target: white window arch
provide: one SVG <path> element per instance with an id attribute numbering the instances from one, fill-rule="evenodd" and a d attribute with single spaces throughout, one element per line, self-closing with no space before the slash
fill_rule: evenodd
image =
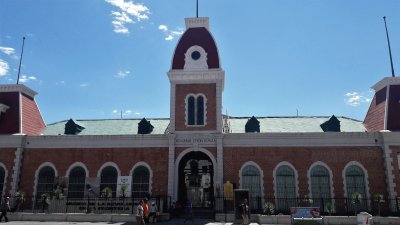
<path id="1" fill-rule="evenodd" d="M 105 196 L 105 193 L 102 192 L 107 188 L 111 188 L 112 192 L 112 197 L 116 197 L 117 185 L 118 176 L 121 174 L 118 165 L 113 162 L 108 162 L 104 164 L 103 165 L 98 172 L 98 176 L 100 179 L 100 189 L 101 195 Z"/>
<path id="2" fill-rule="evenodd" d="M 153 173 L 150 166 L 145 162 L 142 161 L 135 164 L 130 173 L 131 178 L 132 176 L 132 181 L 131 192 L 133 197 L 136 198 L 142 198 L 146 197 L 151 193 L 152 187 L 151 188 Z"/>
<path id="3" fill-rule="evenodd" d="M 244 164 L 241 168 L 239 172 L 240 178 L 239 182 L 240 184 L 240 188 L 249 190 L 249 196 L 250 208 L 256 209 L 260 208 L 263 204 L 264 199 L 263 198 L 263 172 L 257 163 L 253 162 L 254 161 L 249 161 Z"/>
<path id="4" fill-rule="evenodd" d="M 293 165 L 288 162 L 281 162 L 275 167 L 274 172 L 274 190 L 276 201 L 276 209 L 279 211 L 289 211 L 291 206 L 297 206 L 298 188 L 298 174 Z"/>
<path id="5" fill-rule="evenodd" d="M 35 175 L 34 194 L 35 208 L 41 208 L 43 203 L 42 199 L 44 195 L 52 196 L 54 191 L 55 179 L 57 176 L 58 178 L 58 172 L 55 167 L 53 163 L 49 162 L 45 162 L 36 170 Z"/>
<path id="6" fill-rule="evenodd" d="M 185 114 L 186 125 L 189 126 L 205 126 L 206 124 L 206 116 L 207 112 L 206 108 L 207 104 L 207 99 L 205 95 L 201 93 L 197 94 L 195 94 L 191 93 L 186 96 L 185 101 Z"/>

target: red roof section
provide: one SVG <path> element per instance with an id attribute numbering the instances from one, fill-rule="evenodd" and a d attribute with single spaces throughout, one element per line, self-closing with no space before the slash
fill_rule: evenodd
<path id="1" fill-rule="evenodd" d="M 189 28 L 182 36 L 175 50 L 174 57 L 173 55 L 172 69 L 184 69 L 185 59 L 184 53 L 185 54 L 189 48 L 195 45 L 201 46 L 207 53 L 207 62 L 209 69 L 221 68 L 220 67 L 218 51 L 216 44 L 210 32 L 206 28 L 202 27 L 198 27 L 194 28 Z"/>

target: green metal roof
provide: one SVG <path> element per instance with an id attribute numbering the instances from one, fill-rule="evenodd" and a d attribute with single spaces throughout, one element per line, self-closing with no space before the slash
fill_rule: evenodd
<path id="1" fill-rule="evenodd" d="M 330 116 L 313 116 L 308 117 L 256 117 L 260 124 L 260 133 L 281 132 L 297 133 L 308 132 L 323 132 L 320 125 L 326 121 L 329 120 Z M 97 120 L 74 120 L 76 121 L 85 128 L 78 135 L 134 135 L 138 133 L 138 124 L 142 119 L 99 119 Z M 361 121 L 356 120 L 344 117 L 337 117 L 340 122 L 341 132 L 365 132 L 366 128 Z M 230 128 L 230 133 L 245 133 L 245 124 L 250 117 L 229 117 L 228 121 Z M 152 134 L 166 134 L 170 120 L 166 118 L 158 118 L 156 119 L 147 119 L 154 127 Z M 56 123 L 48 124 L 46 129 L 43 135 L 64 135 L 65 125 L 68 120 L 64 120 Z"/>

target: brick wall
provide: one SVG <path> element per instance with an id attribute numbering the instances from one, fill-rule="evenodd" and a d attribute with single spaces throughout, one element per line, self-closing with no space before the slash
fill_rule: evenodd
<path id="1" fill-rule="evenodd" d="M 397 192 L 397 196 L 399 196 L 400 194 L 400 169 L 399 165 L 398 156 L 400 153 L 400 146 L 390 146 L 390 147 L 392 150 L 392 157 L 393 161 L 392 161 L 394 180 L 392 181 L 396 184 L 394 190 L 395 188 L 395 192 Z"/>
<path id="2" fill-rule="evenodd" d="M 333 174 L 334 196 L 341 199 L 344 195 L 342 171 L 348 162 L 355 161 L 361 163 L 368 172 L 369 186 L 371 196 L 376 193 L 383 193 L 387 196 L 386 182 L 383 158 L 381 149 L 376 147 L 325 147 L 313 148 L 309 147 L 289 148 L 278 147 L 264 148 L 251 147 L 241 148 L 235 148 L 231 147 L 224 149 L 224 182 L 229 181 L 235 184 L 238 189 L 240 187 L 239 180 L 239 171 L 243 164 L 248 161 L 252 161 L 258 164 L 263 171 L 264 177 L 264 193 L 265 197 L 274 197 L 273 186 L 273 171 L 280 162 L 286 161 L 292 164 L 298 172 L 299 186 L 299 197 L 309 194 L 308 180 L 307 173 L 311 165 L 317 161 L 321 161 L 328 165 Z"/>
<path id="3" fill-rule="evenodd" d="M 4 164 L 8 173 L 5 182 L 6 188 L 3 193 L 8 195 L 11 189 L 12 176 L 14 163 L 15 153 L 16 149 L 10 148 L 3 148 L 1 149 L 0 150 L 0 163 Z"/>
<path id="4" fill-rule="evenodd" d="M 386 88 L 382 89 L 376 93 L 371 103 L 364 121 L 364 124 L 368 131 L 372 132 L 373 131 L 379 131 L 384 129 L 385 108 L 386 98 Z"/>
<path id="5" fill-rule="evenodd" d="M 28 135 L 40 135 L 46 127 L 41 115 L 38 107 L 34 99 L 31 98 L 23 94 L 22 95 L 21 99 L 22 105 L 22 133 L 24 133 Z"/>
<path id="6" fill-rule="evenodd" d="M 175 121 L 175 130 L 179 131 L 190 130 L 194 130 L 198 131 L 203 130 L 216 130 L 216 84 L 177 84 L 176 86 Z M 206 126 L 194 127 L 187 127 L 185 124 L 185 118 L 186 114 L 185 109 L 186 109 L 185 104 L 185 100 L 186 96 L 191 93 L 196 94 L 203 93 L 206 97 Z"/>

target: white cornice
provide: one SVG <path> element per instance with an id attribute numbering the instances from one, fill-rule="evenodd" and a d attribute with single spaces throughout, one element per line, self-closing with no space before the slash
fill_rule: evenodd
<path id="1" fill-rule="evenodd" d="M 400 85 L 400 77 L 385 77 L 370 88 L 374 89 L 376 93 L 377 92 L 385 87 L 389 86 L 390 85 Z"/>
<path id="2" fill-rule="evenodd" d="M 84 148 L 128 148 L 163 147 L 168 148 L 168 139 L 167 135 L 111 135 L 95 135 L 81 136 L 79 135 L 75 136 L 71 135 L 66 136 L 28 136 L 27 141 L 26 148 Z"/>
<path id="3" fill-rule="evenodd" d="M 16 148 L 21 147 L 23 138 L 26 136 L 24 135 L 0 135 L 0 148 Z"/>
<path id="4" fill-rule="evenodd" d="M 208 31 L 209 29 L 209 18 L 207 17 L 197 17 L 195 18 L 185 18 L 186 29 L 200 27 L 205 27 Z"/>
<path id="5" fill-rule="evenodd" d="M 224 141 L 224 147 L 300 147 L 298 146 L 307 147 L 350 146 L 381 146 L 381 140 L 379 133 L 349 132 L 344 133 L 259 133 L 237 134 L 225 134 Z"/>
<path id="6" fill-rule="evenodd" d="M 225 74 L 224 70 L 220 69 L 208 69 L 210 70 L 202 71 L 197 71 L 177 70 L 171 70 L 167 73 L 170 80 L 173 81 L 179 82 L 180 81 L 194 81 L 207 80 L 209 81 L 224 80 Z"/>
<path id="7" fill-rule="evenodd" d="M 30 96 L 28 97 L 34 98 L 35 95 L 37 95 L 37 92 L 36 92 L 22 84 L 8 84 L 6 85 L 0 85 L 0 92 L 20 92 L 24 94 Z"/>

